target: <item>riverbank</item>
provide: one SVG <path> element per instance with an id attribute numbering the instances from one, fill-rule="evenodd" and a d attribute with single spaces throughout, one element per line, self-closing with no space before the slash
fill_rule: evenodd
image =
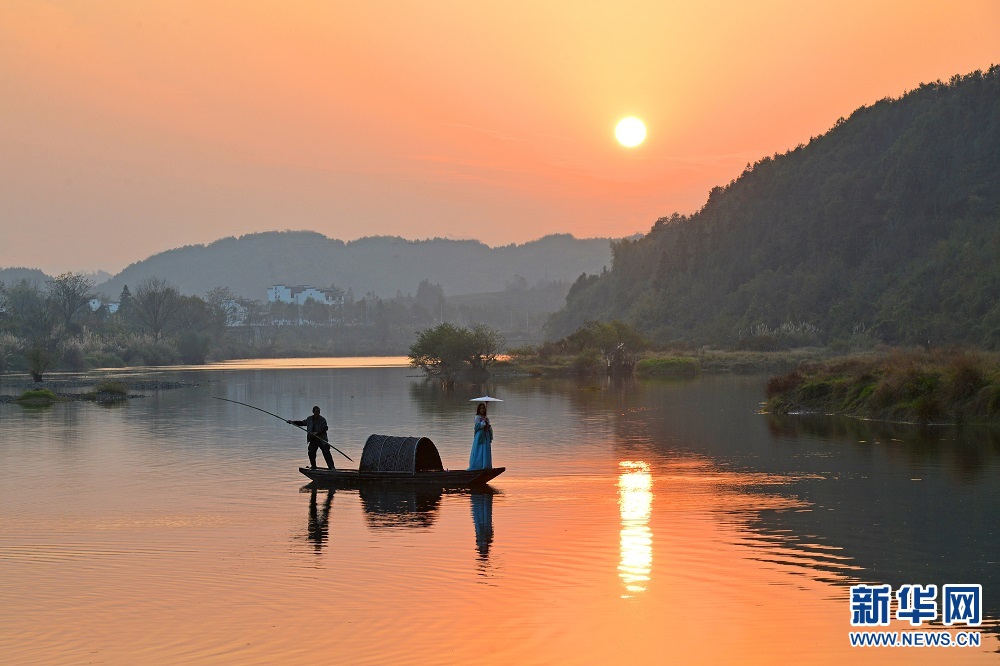
<path id="1" fill-rule="evenodd" d="M 120 402 L 127 399 L 142 398 L 149 392 L 191 387 L 199 384 L 190 381 L 142 379 L 116 379 L 110 383 L 104 375 L 87 376 L 79 375 L 70 378 L 54 378 L 41 382 L 34 382 L 29 377 L 13 376 L 0 377 L 0 403 L 41 404 L 49 404 L 56 401 L 90 401 L 102 403 Z M 21 397 L 26 393 L 36 393 L 40 395 L 45 392 L 51 393 L 56 399 L 47 401 L 39 399 L 24 401 Z"/>
<path id="2" fill-rule="evenodd" d="M 840 414 L 881 420 L 930 424 L 979 423 L 1000 423 L 1000 355 L 982 352 L 946 351 L 892 351 L 887 353 L 850 356 L 803 364 L 788 372 L 770 377 L 767 386 L 766 410 L 773 413 L 815 413 Z"/>
<path id="3" fill-rule="evenodd" d="M 741 375 L 785 373 L 804 363 L 818 361 L 831 357 L 831 351 L 820 348 L 801 348 L 787 351 L 766 352 L 734 351 L 710 349 L 664 352 L 647 352 L 638 359 L 634 372 L 637 377 L 648 378 L 687 379 L 703 374 L 737 374 Z M 512 355 L 509 360 L 497 364 L 493 374 L 508 374 L 541 377 L 567 377 L 591 374 L 601 370 L 599 356 L 589 357 L 582 355 L 553 355 L 543 356 L 535 355 Z"/>

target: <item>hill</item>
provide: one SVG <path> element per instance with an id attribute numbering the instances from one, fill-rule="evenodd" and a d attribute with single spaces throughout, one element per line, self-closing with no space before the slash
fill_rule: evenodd
<path id="1" fill-rule="evenodd" d="M 610 262 L 610 239 L 576 239 L 569 235 L 550 235 L 529 243 L 492 248 L 480 242 L 439 239 L 412 241 L 396 237 L 372 237 L 346 242 L 303 230 L 249 234 L 238 238 L 225 238 L 206 245 L 193 245 L 163 252 L 129 266 L 97 289 L 115 298 L 126 284 L 133 287 L 148 277 L 160 277 L 174 284 L 183 294 L 200 295 L 217 286 L 228 286 L 239 296 L 264 300 L 267 288 L 273 284 L 327 286 L 333 284 L 360 297 L 371 291 L 382 298 L 415 292 L 422 279 L 442 286 L 447 295 L 503 291 L 508 283 L 522 277 L 532 284 L 543 281 L 572 281 L 585 272 L 599 271 Z"/>
<path id="2" fill-rule="evenodd" d="M 563 337 L 587 320 L 621 318 L 662 342 L 679 339 L 700 343 L 730 344 L 788 334 L 822 343 L 847 340 L 860 335 L 894 344 L 1000 346 L 1000 68 L 953 77 L 948 83 L 925 84 L 898 99 L 884 99 L 837 122 L 829 132 L 786 153 L 760 159 L 729 185 L 713 189 L 704 207 L 694 215 L 661 218 L 644 238 L 614 243 L 612 269 L 605 274 L 581 277 L 570 290 L 566 307 L 548 321 L 549 337 Z"/>
<path id="3" fill-rule="evenodd" d="M 26 280 L 41 287 L 51 278 L 42 271 L 38 269 L 19 267 L 12 267 L 10 268 L 0 268 L 0 283 L 10 286 L 22 280 Z"/>

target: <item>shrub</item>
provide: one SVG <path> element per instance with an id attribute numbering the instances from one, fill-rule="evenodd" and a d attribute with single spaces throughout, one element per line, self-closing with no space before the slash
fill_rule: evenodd
<path id="1" fill-rule="evenodd" d="M 103 393 L 119 395 L 127 395 L 128 391 L 128 387 L 123 382 L 116 380 L 103 380 L 95 385 L 94 391 L 98 393 Z"/>
<path id="2" fill-rule="evenodd" d="M 70 341 L 65 344 L 60 363 L 61 366 L 67 369 L 75 371 L 81 371 L 85 369 L 86 363 L 81 345 L 75 344 Z"/>
<path id="3" fill-rule="evenodd" d="M 976 395 L 985 383 L 985 378 L 982 368 L 982 361 L 974 355 L 966 354 L 959 354 L 952 358 L 945 371 L 946 383 L 946 393 L 949 400 L 953 401 L 964 400 Z"/>
<path id="4" fill-rule="evenodd" d="M 651 358 L 640 360 L 635 367 L 635 375 L 642 377 L 685 378 L 692 378 L 698 376 L 701 371 L 700 363 L 697 359 L 688 357 L 666 357 L 664 358 Z"/>
<path id="5" fill-rule="evenodd" d="M 58 401 L 60 398 L 55 393 L 48 389 L 31 389 L 23 392 L 21 396 L 16 400 L 19 402 L 47 402 Z"/>
<path id="6" fill-rule="evenodd" d="M 770 377 L 766 387 L 766 397 L 771 398 L 783 394 L 801 385 L 804 379 L 800 371 L 796 369 L 783 374 Z"/>
<path id="7" fill-rule="evenodd" d="M 191 332 L 186 332 L 181 334 L 178 340 L 177 345 L 179 355 L 182 362 L 191 365 L 200 365 L 205 363 L 210 345 L 210 339 L 208 335 Z"/>
<path id="8" fill-rule="evenodd" d="M 932 394 L 925 394 L 918 397 L 912 404 L 914 416 L 922 423 L 930 422 L 941 418 L 945 413 L 940 402 L 936 396 Z"/>
<path id="9" fill-rule="evenodd" d="M 85 361 L 88 368 L 121 368 L 126 366 L 125 361 L 115 353 L 109 352 L 98 352 L 86 356 Z"/>
<path id="10" fill-rule="evenodd" d="M 601 373 L 605 367 L 604 359 L 598 350 L 592 348 L 590 349 L 585 349 L 575 356 L 571 365 L 573 373 L 579 376 L 592 376 Z"/>

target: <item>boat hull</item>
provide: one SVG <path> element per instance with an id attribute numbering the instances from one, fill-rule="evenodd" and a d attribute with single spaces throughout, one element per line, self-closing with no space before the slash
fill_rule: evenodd
<path id="1" fill-rule="evenodd" d="M 454 470 L 411 472 L 362 471 L 350 469 L 336 469 L 299 467 L 299 471 L 308 478 L 316 482 L 335 485 L 347 485 L 369 483 L 433 486 L 438 487 L 471 487 L 485 484 L 505 471 L 505 467 L 492 468 L 476 470 Z"/>

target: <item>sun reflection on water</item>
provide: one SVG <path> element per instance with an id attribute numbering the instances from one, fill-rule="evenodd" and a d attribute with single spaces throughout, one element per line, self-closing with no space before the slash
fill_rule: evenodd
<path id="1" fill-rule="evenodd" d="M 619 490 L 619 505 L 622 524 L 620 536 L 620 561 L 618 570 L 626 591 L 622 598 L 629 598 L 635 594 L 645 591 L 652 567 L 652 533 L 648 525 L 651 514 L 652 502 L 652 478 L 649 464 L 641 461 L 623 461 L 618 464 L 621 471 L 618 484 Z"/>

